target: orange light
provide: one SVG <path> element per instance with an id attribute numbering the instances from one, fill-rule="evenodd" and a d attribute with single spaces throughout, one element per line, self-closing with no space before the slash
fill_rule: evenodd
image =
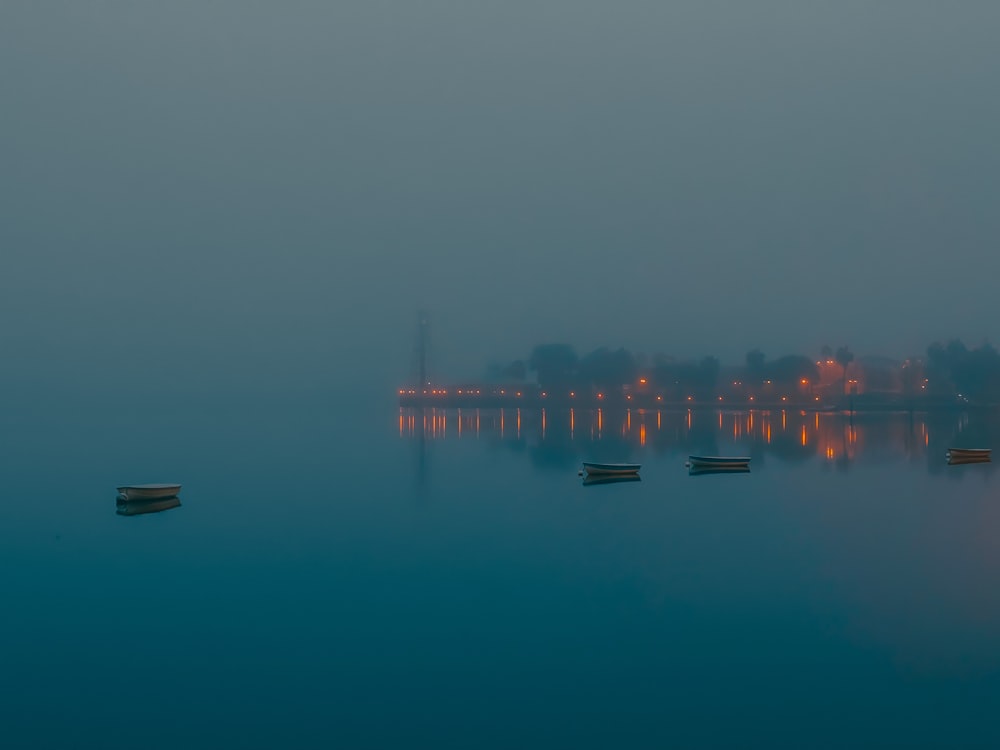
<path id="1" fill-rule="evenodd" d="M 641 385 L 645 385 L 647 382 L 646 378 L 640 378 L 639 380 L 639 384 Z"/>

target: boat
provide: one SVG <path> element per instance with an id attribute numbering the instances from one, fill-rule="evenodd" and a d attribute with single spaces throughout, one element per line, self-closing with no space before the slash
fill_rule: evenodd
<path id="1" fill-rule="evenodd" d="M 171 497 L 155 499 L 122 501 L 118 501 L 116 509 L 116 514 L 127 516 L 156 513 L 179 507 L 181 503 L 178 497 L 175 495 Z"/>
<path id="2" fill-rule="evenodd" d="M 699 456 L 691 455 L 687 465 L 692 468 L 731 468 L 748 467 L 751 457 L 745 457 L 707 456 Z"/>
<path id="3" fill-rule="evenodd" d="M 179 494 L 181 488 L 181 484 L 143 484 L 139 485 L 129 485 L 117 487 L 117 499 L 120 501 L 160 499 L 175 497 Z"/>
<path id="4" fill-rule="evenodd" d="M 625 476 L 638 474 L 641 464 L 621 463 L 605 463 L 583 462 L 583 468 L 585 473 L 589 476 Z"/>
<path id="5" fill-rule="evenodd" d="M 991 449 L 985 448 L 975 449 L 971 448 L 967 449 L 962 449 L 950 448 L 946 454 L 947 462 L 950 465 L 981 463 L 987 463 L 991 462 Z"/>
<path id="6" fill-rule="evenodd" d="M 947 452 L 948 459 L 986 459 L 990 457 L 991 453 L 991 449 L 987 448 L 949 448 Z"/>
<path id="7" fill-rule="evenodd" d="M 641 477 L 636 473 L 631 474 L 611 475 L 589 475 L 584 478 L 582 482 L 582 486 L 589 486 L 609 484 L 635 482 L 641 482 Z"/>

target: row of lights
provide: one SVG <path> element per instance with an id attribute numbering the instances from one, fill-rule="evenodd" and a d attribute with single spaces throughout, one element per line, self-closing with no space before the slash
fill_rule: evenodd
<path id="1" fill-rule="evenodd" d="M 425 395 L 444 396 L 449 392 L 445 389 L 432 389 L 429 391 L 425 389 L 421 392 Z M 477 389 L 468 389 L 464 391 L 461 389 L 457 389 L 457 394 L 474 395 L 481 395 L 481 390 Z M 399 395 L 416 395 L 416 389 L 399 389 Z M 598 400 L 604 400 L 604 394 L 600 392 L 595 395 Z M 663 395 L 657 395 L 655 399 L 659 402 L 663 401 Z M 694 402 L 694 396 L 687 396 L 686 400 L 689 402 Z M 514 395 L 519 398 L 524 394 L 520 391 L 516 391 Z M 548 394 L 544 391 L 540 393 L 540 397 L 545 398 Z M 626 400 L 632 401 L 632 394 L 627 394 Z M 499 395 L 506 395 L 506 390 L 499 390 Z M 568 395 L 572 398 L 575 398 L 575 392 L 571 391 Z M 754 401 L 755 397 L 751 394 L 748 398 L 749 401 Z M 785 403 L 788 399 L 787 395 L 780 398 Z M 722 402 L 725 397 L 719 396 L 718 401 Z M 819 401 L 820 397 L 815 395 L 814 400 Z M 857 383 L 853 379 L 850 383 Z"/>

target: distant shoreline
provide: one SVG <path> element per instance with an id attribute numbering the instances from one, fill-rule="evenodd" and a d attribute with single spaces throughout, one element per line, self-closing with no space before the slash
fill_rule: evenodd
<path id="1" fill-rule="evenodd" d="M 502 409 L 506 408 L 535 409 L 614 409 L 659 410 L 714 409 L 761 410 L 792 409 L 822 413 L 838 413 L 888 411 L 923 411 L 985 409 L 996 408 L 994 404 L 977 404 L 956 400 L 924 397 L 907 399 L 894 394 L 868 394 L 851 396 L 828 402 L 790 398 L 764 399 L 737 399 L 725 396 L 697 397 L 674 399 L 648 394 L 580 394 L 555 396 L 527 390 L 507 389 L 485 392 L 481 389 L 465 389 L 460 394 L 456 389 L 431 388 L 426 395 L 411 393 L 405 388 L 398 393 L 398 405 L 402 408 L 433 408 L 456 409 L 469 408 Z"/>

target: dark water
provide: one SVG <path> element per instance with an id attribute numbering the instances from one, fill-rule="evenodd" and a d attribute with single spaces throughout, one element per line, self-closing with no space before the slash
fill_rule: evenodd
<path id="1" fill-rule="evenodd" d="M 959 414 L 856 416 L 791 412 L 595 414 L 402 413 L 391 405 L 212 403 L 165 408 L 27 407 L 3 414 L 4 489 L 0 510 L 0 716 L 4 746 L 41 748 L 306 747 L 995 747 L 1000 745 L 1000 488 L 994 464 L 947 466 L 948 445 L 989 445 L 998 428 L 993 419 Z M 122 482 L 182 482 L 181 506 L 158 514 L 117 516 L 113 488 Z M 576 469 L 584 459 L 641 461 L 641 482 L 584 487 Z M 689 476 L 682 463 L 694 451 L 753 455 L 750 474 Z"/>

